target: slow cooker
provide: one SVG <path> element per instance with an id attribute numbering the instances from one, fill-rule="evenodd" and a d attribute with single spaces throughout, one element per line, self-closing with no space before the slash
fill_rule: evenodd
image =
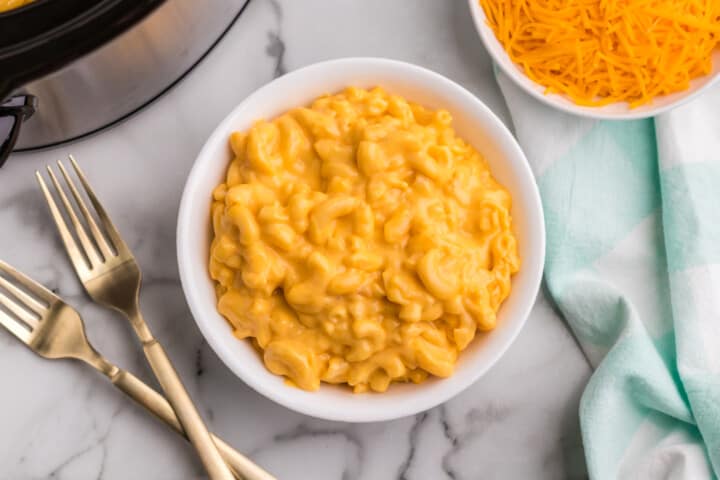
<path id="1" fill-rule="evenodd" d="M 0 166 L 11 150 L 20 151 L 49 147 L 91 134 L 116 123 L 142 108 L 174 85 L 208 53 L 241 14 L 249 0 L 214 0 L 210 2 L 193 0 L 38 0 L 26 6 L 0 14 Z"/>

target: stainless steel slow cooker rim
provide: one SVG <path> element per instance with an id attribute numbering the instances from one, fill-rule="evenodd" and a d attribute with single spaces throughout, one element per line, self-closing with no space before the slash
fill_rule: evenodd
<path id="1" fill-rule="evenodd" d="M 229 4 L 236 3 L 239 10 L 230 9 L 234 15 L 228 20 L 228 16 L 223 17 L 228 23 L 216 21 L 217 29 L 213 30 L 215 36 L 207 36 L 208 43 L 200 42 L 194 55 L 186 57 L 193 63 L 180 64 L 174 70 L 172 76 L 168 76 L 162 83 L 155 83 L 154 87 L 147 89 L 146 93 L 151 96 L 143 95 L 142 103 L 133 103 L 116 116 L 110 117 L 105 121 L 91 128 L 83 129 L 79 133 L 63 137 L 56 141 L 40 142 L 27 146 L 28 140 L 38 137 L 28 136 L 23 143 L 22 135 L 14 152 L 20 153 L 56 147 L 71 142 L 77 141 L 96 134 L 114 126 L 130 118 L 140 111 L 160 98 L 178 84 L 201 63 L 234 26 L 251 1 L 247 0 L 243 2 L 225 2 Z M 86 56 L 72 63 L 70 67 L 77 63 L 83 62 Z M 178 2 L 181 6 L 184 2 Z M 18 91 L 24 91 L 23 87 Z M 42 108 L 42 96 L 41 98 L 41 110 Z"/>
<path id="2" fill-rule="evenodd" d="M 100 48 L 140 22 L 168 0 L 76 0 L 61 2 L 57 0 L 42 1 L 6 12 L 0 18 L 0 63 L 6 74 L 0 77 L 0 97 L 9 96 L 14 89 L 49 75 Z"/>

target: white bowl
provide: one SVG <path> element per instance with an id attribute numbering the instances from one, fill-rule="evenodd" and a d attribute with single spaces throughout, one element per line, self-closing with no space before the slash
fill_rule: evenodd
<path id="1" fill-rule="evenodd" d="M 318 63 L 292 72 L 257 90 L 231 112 L 214 131 L 202 149 L 189 176 L 180 205 L 177 244 L 180 275 L 189 306 L 202 333 L 222 361 L 239 377 L 258 392 L 290 409 L 319 418 L 352 422 L 366 422 L 394 419 L 426 410 L 447 400 L 472 384 L 500 358 L 520 331 L 532 307 L 540 285 L 545 249 L 545 237 L 542 208 L 535 180 L 523 153 L 509 131 L 489 109 L 468 91 L 443 76 L 417 66 L 392 60 L 369 58 L 349 58 Z M 514 228 L 518 236 L 522 267 L 512 281 L 513 291 L 499 311 L 497 329 L 486 335 L 479 335 L 460 356 L 454 376 L 446 379 L 430 379 L 422 384 L 396 384 L 383 394 L 353 394 L 348 388 L 323 384 L 318 392 L 309 392 L 286 386 L 281 378 L 269 372 L 249 342 L 235 339 L 228 324 L 216 309 L 216 296 L 207 268 L 210 237 L 210 210 L 211 192 L 222 180 L 232 156 L 227 141 L 232 131 L 249 129 L 256 120 L 273 118 L 294 107 L 304 105 L 324 93 L 339 91 L 350 85 L 362 87 L 382 86 L 392 92 L 430 107 L 445 108 L 453 114 L 456 131 L 486 157 L 495 176 L 512 194 Z"/>
<path id="2" fill-rule="evenodd" d="M 631 109 L 626 102 L 618 102 L 599 107 L 582 106 L 575 103 L 567 96 L 559 94 L 545 94 L 545 87 L 530 79 L 521 68 L 512 61 L 492 29 L 487 23 L 487 17 L 478 0 L 468 0 L 476 28 L 487 50 L 506 75 L 529 94 L 550 106 L 563 111 L 580 116 L 600 119 L 621 120 L 626 120 L 652 117 L 676 107 L 696 97 L 720 80 L 720 50 L 716 49 L 713 55 L 713 70 L 710 74 L 694 79 L 687 90 L 654 98 L 650 103 Z"/>

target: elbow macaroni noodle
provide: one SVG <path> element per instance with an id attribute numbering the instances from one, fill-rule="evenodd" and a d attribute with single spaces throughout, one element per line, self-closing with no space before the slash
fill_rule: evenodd
<path id="1" fill-rule="evenodd" d="M 380 89 L 347 88 L 343 93 L 317 98 L 309 108 L 297 108 L 270 122 L 259 121 L 247 133 L 233 132 L 230 141 L 234 156 L 224 182 L 215 189 L 212 207 L 213 237 L 209 267 L 216 284 L 219 312 L 229 321 L 237 338 L 251 338 L 269 370 L 305 390 L 317 390 L 322 382 L 350 385 L 355 392 L 385 391 L 393 381 L 422 382 L 429 374 L 444 377 L 451 375 L 459 353 L 472 341 L 477 332 L 495 328 L 496 312 L 511 290 L 511 275 L 520 269 L 516 241 L 511 229 L 511 195 L 494 180 L 482 155 L 455 135 L 448 111 L 432 111 Z"/>

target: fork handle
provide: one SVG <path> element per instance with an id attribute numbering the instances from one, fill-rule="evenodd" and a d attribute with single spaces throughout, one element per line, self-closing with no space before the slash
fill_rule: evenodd
<path id="1" fill-rule="evenodd" d="M 113 384 L 131 398 L 144 407 L 175 430 L 179 434 L 188 439 L 187 435 L 169 403 L 163 396 L 129 372 L 119 369 L 110 378 Z M 221 439 L 210 434 L 224 460 L 233 470 L 236 478 L 248 480 L 277 480 L 272 475 L 235 450 Z"/>
<path id="2" fill-rule="evenodd" d="M 156 340 L 152 339 L 142 345 L 147 359 L 169 402 L 176 414 L 179 421 L 183 426 L 188 438 L 195 448 L 211 480 L 232 480 L 232 474 L 222 458 L 207 429 L 202 419 L 164 349 Z"/>

